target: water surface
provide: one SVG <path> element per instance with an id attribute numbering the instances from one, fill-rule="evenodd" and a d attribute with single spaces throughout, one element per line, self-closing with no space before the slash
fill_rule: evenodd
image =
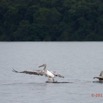
<path id="1" fill-rule="evenodd" d="M 54 103 L 86 103 L 99 103 L 103 100 L 103 96 L 102 97 L 97 97 L 94 95 L 99 94 L 103 94 L 103 84 L 99 83 L 93 83 L 94 80 L 93 79 L 94 76 L 98 76 L 101 70 L 102 72 L 103 68 L 103 42 L 0 42 L 0 99 L 1 103 Z M 64 79 L 54 78 L 58 81 L 71 82 L 73 83 L 59 84 L 46 83 L 44 82 L 48 79 L 46 77 L 34 76 L 23 74 L 17 74 L 12 72 L 13 68 L 19 71 L 26 70 L 37 70 L 39 65 L 44 64 L 42 63 L 46 63 L 49 70 L 57 71 L 62 74 L 66 77 Z"/>

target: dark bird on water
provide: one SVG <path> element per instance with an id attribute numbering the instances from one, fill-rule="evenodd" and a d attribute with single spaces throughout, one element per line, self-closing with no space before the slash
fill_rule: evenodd
<path id="1" fill-rule="evenodd" d="M 99 76 L 95 77 L 92 78 L 95 79 L 95 78 L 99 80 L 99 82 L 103 82 L 103 71 L 101 71 Z"/>

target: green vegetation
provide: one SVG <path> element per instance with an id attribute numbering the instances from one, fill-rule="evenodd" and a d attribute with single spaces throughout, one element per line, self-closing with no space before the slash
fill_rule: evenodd
<path id="1" fill-rule="evenodd" d="M 103 39 L 103 0 L 0 0 L 0 41 L 102 41 Z"/>

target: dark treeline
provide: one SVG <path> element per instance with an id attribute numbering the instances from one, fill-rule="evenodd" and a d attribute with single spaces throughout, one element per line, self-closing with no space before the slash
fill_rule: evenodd
<path id="1" fill-rule="evenodd" d="M 93 41 L 102 41 L 103 39 L 103 0 L 0 0 L 0 41 Z"/>

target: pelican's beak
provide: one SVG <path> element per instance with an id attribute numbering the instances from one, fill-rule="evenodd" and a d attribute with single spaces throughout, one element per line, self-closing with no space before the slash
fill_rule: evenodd
<path id="1" fill-rule="evenodd" d="M 43 65 L 40 65 L 39 68 L 42 67 L 44 67 L 44 63 Z"/>

